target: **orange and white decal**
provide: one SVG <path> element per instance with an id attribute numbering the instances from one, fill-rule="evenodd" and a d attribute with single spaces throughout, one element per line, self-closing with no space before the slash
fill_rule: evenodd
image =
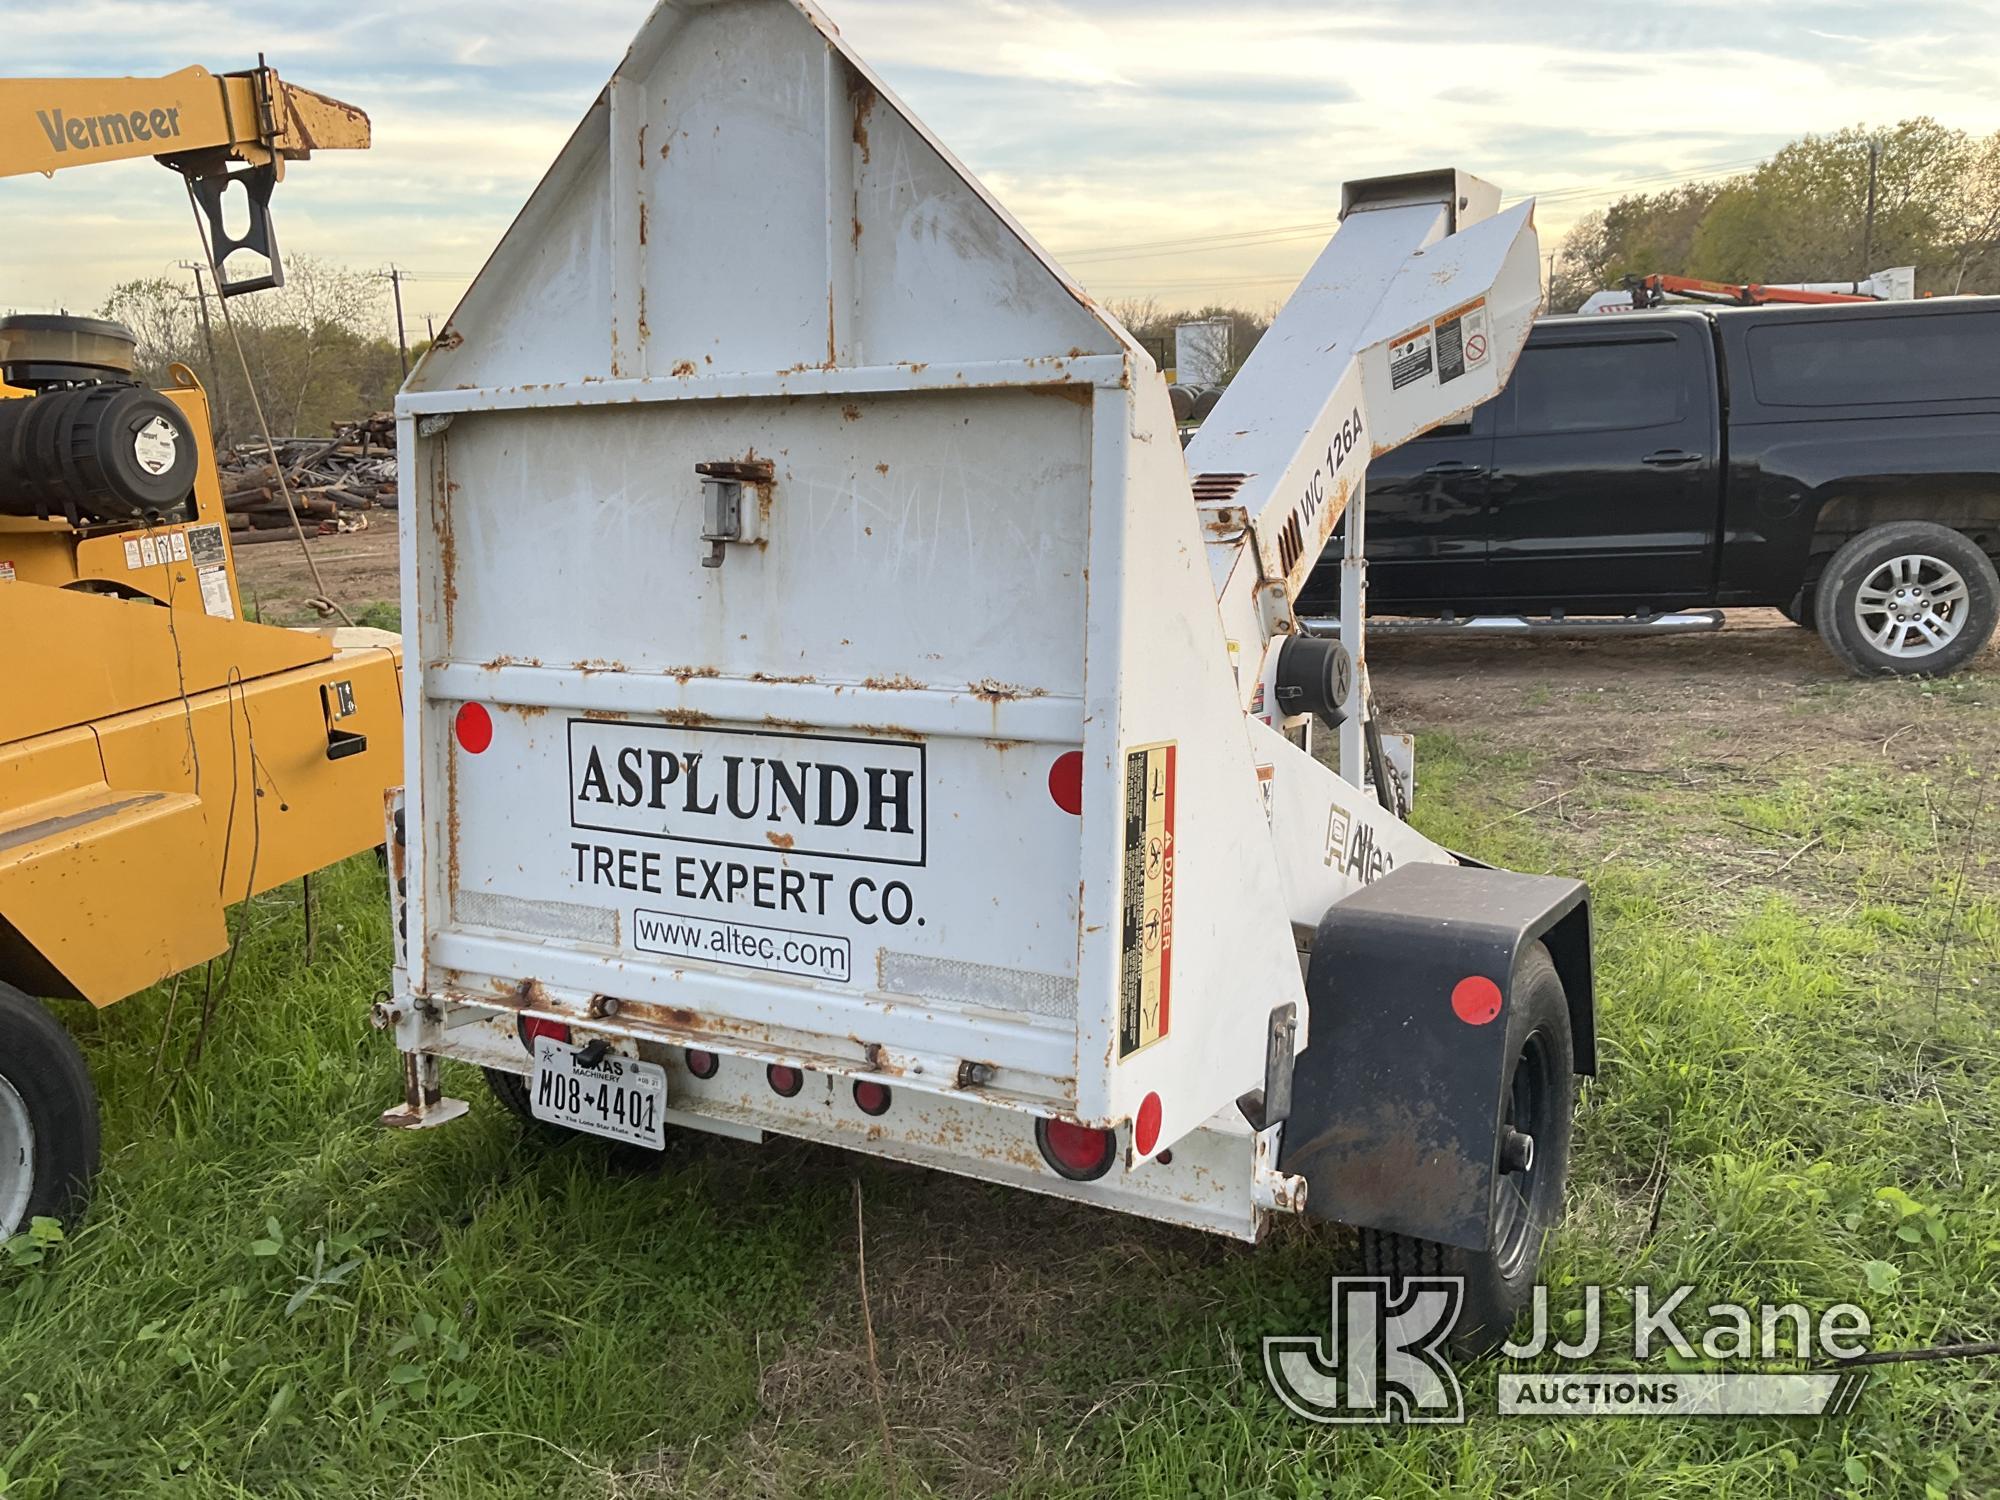
<path id="1" fill-rule="evenodd" d="M 1127 750 L 1124 792 L 1124 871 L 1123 875 L 1119 1058 L 1127 1057 L 1169 1034 L 1171 1019 L 1176 744 L 1165 742 Z"/>

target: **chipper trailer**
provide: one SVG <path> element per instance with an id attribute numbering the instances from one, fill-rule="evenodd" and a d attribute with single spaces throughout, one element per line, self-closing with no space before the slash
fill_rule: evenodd
<path id="1" fill-rule="evenodd" d="M 36 1217 L 77 1210 L 99 1156 L 96 1099 L 83 1055 L 39 996 L 107 1005 L 230 949 L 226 907 L 381 842 L 383 792 L 397 780 L 401 748 L 400 657 L 393 634 L 280 629 L 246 619 L 217 475 L 208 401 L 191 370 L 174 364 L 164 390 L 137 381 L 132 332 L 106 320 L 28 314 L 0 320 L 0 1241 Z M 215 277 L 223 296 L 276 284 L 281 275 L 267 200 L 286 163 L 322 149 L 366 147 L 369 121 L 353 107 L 283 84 L 265 68 L 220 76 L 195 67 L 158 79 L 0 79 L 0 178 L 155 154 L 188 180 L 190 196 L 209 214 L 217 262 L 245 249 L 259 261 L 251 274 Z M 248 226 L 236 237 L 221 230 L 221 204 L 235 189 L 246 197 Z"/>
<path id="2" fill-rule="evenodd" d="M 531 1118 L 657 1149 L 669 1131 L 795 1136 L 1253 1240 L 1278 1216 L 1304 1214 L 1358 1226 L 1372 1266 L 1467 1277 L 1465 1333 L 1505 1327 L 1559 1214 L 1576 1074 L 1593 1070 L 1590 942 L 1585 888 L 1454 858 L 1388 810 L 1402 784 L 1367 720 L 1357 554 L 1345 643 L 1301 633 L 1291 603 L 1343 511 L 1354 519 L 1369 458 L 1494 396 L 1525 339 L 1539 296 L 1532 210 L 1453 170 L 1349 184 L 1338 232 L 1183 457 L 1165 385 L 1144 351 L 1043 252 L 807 4 L 783 0 L 661 3 L 398 399 L 408 740 L 405 801 L 392 818 L 400 942 L 391 995 L 375 1012 L 404 1054 L 406 1094 L 384 1123 L 432 1127 L 468 1108 L 444 1092 L 446 1059 L 481 1066 L 501 1103 Z M 1309 749 L 1324 724 L 1349 734 L 1344 777 Z"/>

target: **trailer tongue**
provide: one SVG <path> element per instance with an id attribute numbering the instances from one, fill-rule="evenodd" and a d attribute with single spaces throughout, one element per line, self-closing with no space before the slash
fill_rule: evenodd
<path id="1" fill-rule="evenodd" d="M 1302 636 L 1290 603 L 1344 508 L 1354 516 L 1368 457 L 1492 396 L 1524 341 L 1538 295 L 1531 211 L 1452 171 L 1349 185 L 1341 229 L 1183 459 L 1165 386 L 1149 360 L 889 94 L 815 9 L 785 0 L 660 5 L 400 397 L 410 749 L 398 834 L 400 946 L 393 999 L 378 1012 L 406 1054 L 407 1097 L 388 1122 L 430 1126 L 465 1109 L 442 1093 L 441 1059 L 476 1063 L 520 1113 L 652 1146 L 671 1128 L 804 1137 L 1252 1239 L 1274 1213 L 1313 1212 L 1499 1280 L 1486 1320 L 1505 1319 L 1559 1210 L 1573 1071 L 1590 1069 L 1590 941 L 1582 886 L 1466 866 L 1385 810 L 1400 774 L 1379 754 L 1370 780 L 1358 553 L 1345 642 Z M 1313 722 L 1342 726 L 1344 777 L 1311 754 Z"/>

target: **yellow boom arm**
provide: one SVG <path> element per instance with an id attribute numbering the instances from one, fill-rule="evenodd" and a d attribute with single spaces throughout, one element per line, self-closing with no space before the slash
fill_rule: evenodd
<path id="1" fill-rule="evenodd" d="M 214 75 L 197 65 L 161 78 L 0 79 L 0 177 L 150 156 L 183 174 L 207 219 L 219 293 L 227 296 L 282 285 L 282 267 L 268 208 L 271 191 L 283 176 L 285 163 L 324 149 L 365 149 L 370 143 L 370 121 L 360 109 L 280 81 L 275 71 L 262 65 L 248 72 Z M 242 188 L 249 228 L 237 236 L 227 229 L 221 200 L 232 184 Z M 247 250 L 269 262 L 267 274 L 232 279 L 223 268 L 237 250 Z"/>
<path id="2" fill-rule="evenodd" d="M 218 76 L 197 65 L 160 78 L 0 79 L 0 177 L 148 156 L 161 158 L 181 169 L 190 164 L 203 171 L 228 159 L 273 168 L 282 177 L 282 163 L 325 149 L 364 149 L 370 144 L 370 124 L 364 112 L 334 99 L 282 83 L 270 67 Z"/>

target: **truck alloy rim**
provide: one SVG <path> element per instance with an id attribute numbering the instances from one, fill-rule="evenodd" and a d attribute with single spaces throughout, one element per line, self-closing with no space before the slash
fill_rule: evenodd
<path id="1" fill-rule="evenodd" d="M 1501 1169 L 1495 1184 L 1493 1244 L 1495 1260 L 1502 1274 L 1512 1277 L 1533 1253 L 1536 1233 L 1535 1198 L 1541 1167 L 1534 1141 L 1548 1139 L 1555 1126 L 1551 1104 L 1554 1094 L 1551 1054 L 1546 1032 L 1539 1029 L 1530 1034 L 1518 1058 L 1510 1085 L 1502 1128 L 1503 1142 L 1514 1147 L 1511 1166 L 1508 1150 L 1503 1147 Z M 1514 1145 L 1517 1138 L 1525 1138 L 1525 1144 Z"/>
<path id="2" fill-rule="evenodd" d="M 19 1229 L 24 1219 L 33 1188 L 34 1128 L 24 1100 L 8 1080 L 0 1076 L 0 1241 L 4 1241 Z"/>
<path id="3" fill-rule="evenodd" d="M 1966 581 L 1952 565 L 1927 554 L 1909 554 L 1885 560 L 1869 573 L 1859 587 L 1853 605 L 1855 617 L 1865 638 L 1875 649 L 1895 658 L 1926 657 L 1950 644 L 1963 629 L 1968 595 Z"/>

